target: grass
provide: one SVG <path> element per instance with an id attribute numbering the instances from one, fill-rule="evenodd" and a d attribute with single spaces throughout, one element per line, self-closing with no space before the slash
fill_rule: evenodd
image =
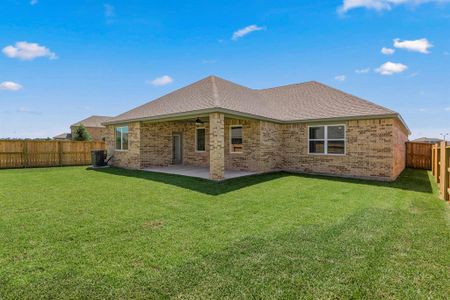
<path id="1" fill-rule="evenodd" d="M 426 171 L 407 170 L 396 183 L 384 183 L 281 173 L 255 176 L 218 183 L 180 176 L 114 169 L 94 171 L 82 167 L 0 170 L 0 299 L 53 298 L 182 298 L 187 299 L 210 298 L 400 298 L 444 298 L 450 295 L 450 216 L 448 205 L 437 198 L 435 185 Z"/>

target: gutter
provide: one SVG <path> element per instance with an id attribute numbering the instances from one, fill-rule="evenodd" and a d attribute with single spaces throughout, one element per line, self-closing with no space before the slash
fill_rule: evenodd
<path id="1" fill-rule="evenodd" d="M 208 109 L 204 109 L 185 112 L 148 117 L 129 119 L 114 121 L 114 120 L 101 123 L 103 125 L 113 125 L 124 124 L 132 122 L 141 122 L 164 121 L 179 120 L 188 117 L 201 117 L 206 116 L 210 113 L 217 112 L 246 118 L 262 120 L 280 124 L 306 123 L 319 122 L 345 121 L 348 120 L 366 120 L 371 119 L 394 118 L 398 118 L 410 135 L 412 133 L 406 123 L 399 113 L 372 115 L 361 115 L 340 117 L 326 118 L 282 120 L 246 113 L 220 108 L 210 108 Z"/>
<path id="2" fill-rule="evenodd" d="M 103 122 L 102 125 L 124 124 L 125 123 L 134 122 L 157 121 L 166 121 L 179 119 L 185 117 L 199 117 L 203 114 L 204 115 L 208 115 L 209 113 L 220 112 L 218 113 L 230 114 L 249 118 L 269 121 L 277 123 L 282 123 L 283 121 L 276 119 L 261 116 L 247 113 L 243 113 L 236 111 L 226 109 L 218 108 L 207 108 L 209 109 L 204 109 L 184 112 L 180 113 L 168 114 L 149 117 L 135 118 L 113 121 L 115 120 Z"/>

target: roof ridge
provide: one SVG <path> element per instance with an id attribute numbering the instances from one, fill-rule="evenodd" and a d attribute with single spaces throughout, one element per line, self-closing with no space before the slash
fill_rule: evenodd
<path id="1" fill-rule="evenodd" d="M 92 115 L 89 117 L 87 118 L 94 117 L 105 117 L 110 118 L 110 116 L 102 115 Z"/>
<path id="2" fill-rule="evenodd" d="M 295 83 L 289 84 L 278 86 L 268 88 L 260 89 L 254 89 L 257 91 L 266 91 L 274 89 L 284 88 L 287 87 L 303 85 L 307 84 L 316 83 L 320 83 L 316 81 L 305 81 L 307 82 Z"/>
<path id="3" fill-rule="evenodd" d="M 212 90 L 213 94 L 214 104 L 215 107 L 219 107 L 220 105 L 220 100 L 218 90 L 216 83 L 215 76 L 210 76 L 212 85 Z"/>

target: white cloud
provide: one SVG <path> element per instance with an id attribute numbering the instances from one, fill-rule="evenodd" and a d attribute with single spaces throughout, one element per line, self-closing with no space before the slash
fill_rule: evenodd
<path id="1" fill-rule="evenodd" d="M 1 83 L 0 84 L 0 90 L 18 91 L 19 90 L 23 88 L 23 86 L 17 83 L 10 81 L 5 81 Z"/>
<path id="2" fill-rule="evenodd" d="M 163 86 L 169 84 L 173 82 L 173 78 L 167 75 L 163 75 L 165 76 L 158 77 L 153 80 L 149 81 L 146 82 L 150 84 L 151 84 L 155 86 Z"/>
<path id="3" fill-rule="evenodd" d="M 408 67 L 406 65 L 399 63 L 387 62 L 383 64 L 380 67 L 375 70 L 376 72 L 382 75 L 392 75 L 396 73 L 400 73 L 405 71 Z"/>
<path id="4" fill-rule="evenodd" d="M 206 64 L 214 64 L 218 61 L 211 59 L 212 60 L 205 59 L 201 61 L 203 62 L 201 63 Z"/>
<path id="5" fill-rule="evenodd" d="M 400 5 L 410 5 L 417 6 L 426 3 L 449 3 L 449 0 L 343 0 L 342 5 L 338 8 L 338 12 L 342 13 L 346 13 L 350 10 L 358 8 L 362 8 L 379 11 L 390 10 L 394 7 Z"/>
<path id="6" fill-rule="evenodd" d="M 365 74 L 369 73 L 371 69 L 369 68 L 363 68 L 361 69 L 357 69 L 356 68 L 355 73 L 360 74 Z"/>
<path id="7" fill-rule="evenodd" d="M 391 55 L 395 53 L 395 49 L 384 47 L 381 49 L 381 53 L 385 55 Z"/>
<path id="8" fill-rule="evenodd" d="M 342 13 L 344 13 L 352 9 L 359 8 L 373 9 L 378 11 L 383 10 L 390 9 L 390 5 L 388 1 L 380 0 L 344 0 L 342 4 L 339 8 L 338 11 Z"/>
<path id="9" fill-rule="evenodd" d="M 30 5 L 34 5 L 38 4 L 38 0 L 31 0 L 30 3 Z"/>
<path id="10" fill-rule="evenodd" d="M 338 75 L 333 78 L 337 81 L 345 81 L 346 79 L 346 75 Z"/>
<path id="11" fill-rule="evenodd" d="M 21 107 L 17 109 L 17 113 L 32 114 L 38 115 L 43 114 L 39 111 L 33 110 L 29 108 L 25 107 Z"/>
<path id="12" fill-rule="evenodd" d="M 5 47 L 2 51 L 7 57 L 13 58 L 17 58 L 23 60 L 32 60 L 39 57 L 47 57 L 50 59 L 56 59 L 57 57 L 55 53 L 50 51 L 47 47 L 38 45 L 37 43 L 30 43 L 24 41 L 20 42 L 16 42 L 15 46 L 11 45 Z"/>
<path id="13" fill-rule="evenodd" d="M 234 32 L 232 36 L 232 40 L 238 40 L 238 39 L 243 37 L 246 35 L 250 34 L 251 32 L 263 30 L 266 28 L 264 27 L 260 27 L 256 25 L 251 25 L 244 28 L 238 30 Z"/>
<path id="14" fill-rule="evenodd" d="M 410 40 L 400 41 L 400 39 L 394 39 L 394 46 L 395 48 L 404 49 L 413 52 L 417 52 L 426 54 L 429 53 L 428 49 L 434 46 L 425 38 L 421 38 L 423 39 L 414 40 Z"/>
<path id="15" fill-rule="evenodd" d="M 115 17 L 116 13 L 115 15 L 115 7 L 109 4 L 104 4 L 104 13 L 107 18 L 111 18 Z"/>

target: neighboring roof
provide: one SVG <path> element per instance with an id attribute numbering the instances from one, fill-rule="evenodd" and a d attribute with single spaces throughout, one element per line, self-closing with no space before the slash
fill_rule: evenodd
<path id="1" fill-rule="evenodd" d="M 428 143 L 433 144 L 438 143 L 442 141 L 442 139 L 436 138 L 432 138 L 423 137 L 416 139 L 411 141 L 411 142 L 422 143 Z"/>
<path id="2" fill-rule="evenodd" d="M 396 116 L 400 118 L 399 114 L 391 110 L 354 96 L 314 81 L 298 84 L 289 85 L 267 89 L 251 89 L 214 76 L 210 76 L 110 119 L 103 124 L 116 124 L 131 121 L 160 119 L 204 112 L 219 111 L 232 114 L 236 113 L 247 116 L 282 122 L 294 122 L 327 119 L 386 116 Z"/>
<path id="3" fill-rule="evenodd" d="M 71 125 L 71 127 L 74 126 L 79 126 L 82 124 L 86 127 L 104 127 L 102 124 L 102 123 L 107 121 L 112 118 L 108 116 L 103 116 L 93 115 L 76 123 Z"/>
<path id="4" fill-rule="evenodd" d="M 71 133 L 63 133 L 59 135 L 53 137 L 53 139 L 72 139 L 72 137 Z"/>

